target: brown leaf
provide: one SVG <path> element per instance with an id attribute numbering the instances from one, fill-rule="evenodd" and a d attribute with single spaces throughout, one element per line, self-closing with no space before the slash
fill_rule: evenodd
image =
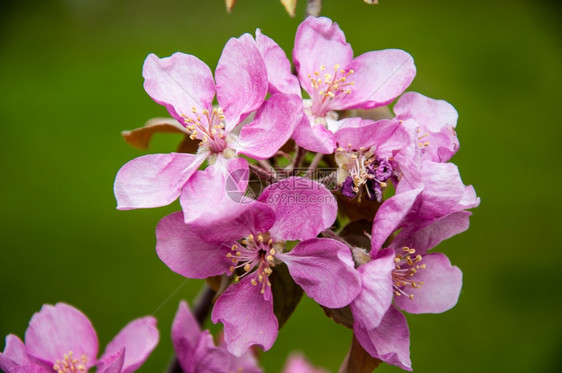
<path id="1" fill-rule="evenodd" d="M 122 135 L 128 144 L 139 149 L 144 149 L 148 148 L 152 136 L 156 133 L 181 133 L 189 135 L 189 131 L 182 126 L 179 122 L 171 118 L 153 118 L 148 120 L 144 126 L 130 131 L 122 131 Z"/>
<path id="2" fill-rule="evenodd" d="M 274 313 L 278 320 L 279 324 L 279 328 L 281 328 L 291 315 L 302 298 L 303 292 L 302 288 L 294 282 L 285 264 L 280 264 L 275 266 L 273 271 L 269 278 L 272 285 L 273 298 L 274 302 Z"/>
<path id="3" fill-rule="evenodd" d="M 364 349 L 357 340 L 354 335 L 350 349 L 339 370 L 338 373 L 370 373 L 378 367 L 382 362 L 381 360 L 371 357 Z"/>
<path id="4" fill-rule="evenodd" d="M 295 16 L 295 12 L 297 3 L 297 0 L 280 0 L 283 5 L 290 16 L 293 17 Z"/>
<path id="5" fill-rule="evenodd" d="M 230 12 L 234 6 L 236 2 L 236 0 L 225 0 L 227 11 Z"/>
<path id="6" fill-rule="evenodd" d="M 349 305 L 343 308 L 337 309 L 333 309 L 327 308 L 322 306 L 323 309 L 326 315 L 331 318 L 337 323 L 351 329 L 353 328 L 353 317 Z"/>

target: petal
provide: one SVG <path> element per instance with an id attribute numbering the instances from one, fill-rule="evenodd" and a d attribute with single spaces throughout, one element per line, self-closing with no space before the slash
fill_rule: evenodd
<path id="1" fill-rule="evenodd" d="M 157 322 L 155 318 L 150 316 L 136 319 L 127 324 L 113 339 L 107 346 L 101 360 L 124 349 L 126 350 L 122 369 L 122 373 L 130 373 L 138 369 L 146 360 L 158 343 L 159 339 L 159 333 L 156 327 Z"/>
<path id="2" fill-rule="evenodd" d="M 434 247 L 441 242 L 468 229 L 469 227 L 469 218 L 472 214 L 466 211 L 459 211 L 436 221 L 430 225 L 421 229 L 413 230 L 408 227 L 404 227 L 389 247 L 394 248 L 410 247 L 415 249 L 417 254 L 423 254 Z"/>
<path id="3" fill-rule="evenodd" d="M 200 112 L 211 107 L 215 92 L 215 87 L 211 71 L 206 64 L 194 56 L 176 52 L 171 57 L 159 58 L 153 54 L 148 55 L 143 66 L 144 87 L 146 91 L 155 102 L 165 106 L 170 114 L 181 123 L 185 122 L 181 114 L 191 115 L 193 108 Z"/>
<path id="4" fill-rule="evenodd" d="M 32 363 L 32 361 L 29 357 L 26 352 L 26 348 L 20 338 L 13 334 L 9 334 L 6 338 L 6 342 L 4 352 L 0 354 L 0 369 L 5 371 L 9 371 L 13 367 Z"/>
<path id="5" fill-rule="evenodd" d="M 288 359 L 283 369 L 283 373 L 327 373 L 327 371 L 323 369 L 313 367 L 305 358 L 304 356 L 297 354 L 291 354 Z"/>
<path id="6" fill-rule="evenodd" d="M 280 240 L 304 240 L 315 237 L 322 231 L 330 227 L 335 221 L 337 214 L 337 204 L 331 192 L 321 184 L 306 178 L 296 177 L 290 177 L 267 187 L 262 193 L 258 200 L 267 203 L 276 213 L 276 222 L 270 231 L 273 237 Z"/>
<path id="7" fill-rule="evenodd" d="M 409 353 L 409 332 L 406 319 L 403 314 L 391 305 L 378 327 L 374 329 L 368 330 L 364 328 L 358 323 L 354 324 L 354 332 L 358 340 L 365 350 L 373 357 L 383 360 L 385 363 L 397 366 L 408 371 L 412 371 Z"/>
<path id="8" fill-rule="evenodd" d="M 458 114 L 454 107 L 446 101 L 433 99 L 416 92 L 405 92 L 392 108 L 398 119 L 404 120 L 409 119 L 413 119 L 423 130 L 438 133 L 444 127 L 456 127 L 458 118 Z"/>
<path id="9" fill-rule="evenodd" d="M 452 163 L 438 163 L 426 161 L 422 163 L 420 171 L 423 176 L 424 188 L 421 200 L 421 205 L 418 216 L 422 219 L 433 220 L 459 210 L 458 205 L 465 194 L 465 186 L 463 183 L 457 166 Z"/>
<path id="10" fill-rule="evenodd" d="M 366 329 L 370 330 L 378 327 L 387 311 L 392 304 L 393 296 L 393 291 L 392 272 L 395 268 L 394 257 L 395 257 L 394 250 L 389 249 L 385 249 L 379 252 L 377 259 L 371 261 L 358 267 L 357 270 L 361 276 L 362 289 L 359 295 L 351 304 L 351 309 L 355 322 L 361 323 Z"/>
<path id="11" fill-rule="evenodd" d="M 389 104 L 407 88 L 415 77 L 416 71 L 413 59 L 407 52 L 395 49 L 389 49 L 385 50 L 368 52 L 361 55 L 354 59 L 345 69 L 346 71 L 351 69 L 355 72 L 347 78 L 354 82 L 350 94 L 337 99 L 332 105 L 335 110 L 354 108 L 361 108 L 368 109 Z"/>
<path id="12" fill-rule="evenodd" d="M 273 301 L 271 287 L 265 286 L 263 295 L 260 291 L 262 287 L 251 285 L 252 276 L 244 277 L 239 283 L 232 284 L 217 300 L 212 312 L 212 323 L 222 322 L 224 326 L 224 338 L 229 351 L 236 356 L 241 356 L 251 345 L 259 345 L 266 351 L 271 348 L 277 336 L 278 330 L 278 323 L 273 311 Z"/>
<path id="13" fill-rule="evenodd" d="M 286 264 L 294 281 L 303 288 L 307 295 L 323 306 L 330 308 L 341 308 L 349 304 L 359 293 L 361 289 L 360 276 L 355 270 L 353 261 L 349 247 L 342 243 L 331 239 L 310 239 L 300 243 L 289 252 L 275 255 Z"/>
<path id="14" fill-rule="evenodd" d="M 321 66 L 325 66 L 328 71 L 331 71 L 335 65 L 346 66 L 353 60 L 353 52 L 351 46 L 346 42 L 344 34 L 336 23 L 325 17 L 309 17 L 302 22 L 298 28 L 295 39 L 295 44 L 293 52 L 293 60 L 298 73 L 301 84 L 306 91 L 310 94 L 313 90 L 308 76 L 320 71 Z"/>
<path id="15" fill-rule="evenodd" d="M 269 93 L 283 93 L 296 96 L 301 97 L 301 91 L 299 82 L 296 76 L 291 73 L 291 64 L 284 51 L 270 38 L 262 33 L 258 28 L 256 31 L 256 44 L 264 60 L 267 71 L 269 86 Z"/>
<path id="16" fill-rule="evenodd" d="M 341 127 L 335 134 L 335 140 L 339 147 L 349 148 L 351 144 L 351 149 L 356 150 L 360 149 L 361 147 L 370 148 L 376 145 L 377 147 L 389 140 L 395 131 L 399 128 L 399 122 L 390 120 L 382 120 L 375 122 L 371 120 L 366 120 L 358 117 L 341 119 Z"/>
<path id="17" fill-rule="evenodd" d="M 215 74 L 217 85 L 217 97 L 219 104 L 223 108 L 227 123 L 226 130 L 229 131 L 245 119 L 248 114 L 261 106 L 267 94 L 268 84 L 266 66 L 253 38 L 247 33 L 238 38 L 232 38 L 226 43 L 216 69 Z"/>
<path id="18" fill-rule="evenodd" d="M 125 164 L 118 172 L 115 180 L 114 189 L 118 209 L 123 210 L 164 206 L 172 202 L 179 196 L 184 185 L 205 159 L 205 155 L 197 155 L 181 153 L 172 153 L 168 154 L 152 154 L 139 157 L 132 160 Z"/>
<path id="19" fill-rule="evenodd" d="M 336 145 L 334 135 L 331 131 L 325 128 L 324 125 L 315 123 L 313 117 L 309 117 L 303 112 L 300 120 L 296 126 L 292 137 L 297 144 L 299 146 L 307 150 L 324 154 L 332 154 L 336 148 Z"/>
<path id="20" fill-rule="evenodd" d="M 254 121 L 242 127 L 238 143 L 240 146 L 239 153 L 243 154 L 255 159 L 266 159 L 274 156 L 277 152 L 289 139 L 302 114 L 302 101 L 299 97 L 294 95 L 290 96 L 282 94 L 273 94 L 257 112 Z"/>
<path id="21" fill-rule="evenodd" d="M 91 323 L 85 315 L 75 308 L 69 305 L 62 303 L 58 303 L 54 306 L 48 305 L 44 305 L 39 312 L 34 314 L 25 333 L 25 342 L 27 353 L 40 360 L 52 365 L 58 360 L 62 360 L 66 354 L 72 351 L 75 357 L 79 358 L 84 354 L 87 358 L 86 366 L 89 368 L 95 364 L 98 350 L 98 342 L 96 333 Z"/>
<path id="22" fill-rule="evenodd" d="M 226 373 L 230 362 L 230 357 L 226 350 L 215 346 L 213 342 L 212 337 L 207 330 L 201 332 L 198 324 L 188 307 L 186 301 L 181 301 L 172 326 L 172 340 L 175 352 L 181 366 L 185 372 L 190 373 L 217 372 Z"/>
<path id="23" fill-rule="evenodd" d="M 25 365 L 17 366 L 8 371 L 8 370 L 5 372 L 12 373 L 51 373 L 54 371 L 53 370 L 41 365 L 35 364 L 27 364 Z"/>
<path id="24" fill-rule="evenodd" d="M 422 190 L 420 187 L 403 193 L 397 194 L 382 203 L 375 216 L 373 223 L 371 243 L 371 256 L 376 257 L 377 250 L 380 249 L 390 234 L 396 230 L 410 211 L 410 210 L 418 198 Z"/>
<path id="25" fill-rule="evenodd" d="M 426 268 L 420 270 L 412 277 L 412 281 L 420 281 L 424 284 L 419 288 L 409 292 L 414 295 L 414 300 L 406 299 L 398 305 L 407 312 L 416 314 L 423 313 L 440 313 L 448 310 L 455 306 L 458 300 L 462 286 L 462 273 L 458 267 L 452 266 L 449 260 L 444 254 L 438 253 L 432 253 L 424 256 L 420 263 L 426 265 Z"/>
<path id="26" fill-rule="evenodd" d="M 101 373 L 122 373 L 125 357 L 125 348 L 121 348 L 120 350 L 113 354 L 104 354 L 105 357 L 101 358 L 98 364 L 98 371 Z"/>
<path id="27" fill-rule="evenodd" d="M 205 236 L 200 235 L 196 226 L 185 224 L 182 212 L 177 212 L 164 217 L 158 224 L 156 230 L 157 243 L 156 246 L 156 251 L 159 257 L 171 270 L 188 278 L 198 278 L 202 279 L 226 273 L 231 265 L 231 263 L 226 257 L 226 253 L 229 252 L 232 240 L 228 240 L 223 243 L 219 243 L 209 240 L 205 240 Z"/>

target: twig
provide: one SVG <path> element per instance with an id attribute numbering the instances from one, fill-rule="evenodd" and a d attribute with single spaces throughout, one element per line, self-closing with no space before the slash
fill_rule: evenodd
<path id="1" fill-rule="evenodd" d="M 324 155 L 324 154 L 321 153 L 317 153 L 313 159 L 309 167 L 305 176 L 306 177 L 310 177 L 310 176 L 314 171 L 317 167 L 319 163 Z"/>
<path id="2" fill-rule="evenodd" d="M 317 17 L 320 15 L 322 3 L 322 0 L 308 0 L 308 1 L 306 9 L 306 16 L 312 16 Z"/>
<path id="3" fill-rule="evenodd" d="M 270 171 L 265 170 L 262 168 L 253 164 L 249 163 L 250 170 L 256 174 L 259 178 L 266 181 L 270 181 L 274 179 L 275 179 L 275 173 Z"/>

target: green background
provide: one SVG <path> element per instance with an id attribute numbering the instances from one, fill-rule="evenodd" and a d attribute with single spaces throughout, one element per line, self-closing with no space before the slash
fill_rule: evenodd
<path id="1" fill-rule="evenodd" d="M 44 303 L 67 302 L 81 309 L 94 322 L 102 347 L 131 319 L 153 313 L 159 320 L 161 342 L 140 372 L 162 372 L 171 355 L 169 329 L 180 298 L 192 301 L 202 283 L 198 280 L 185 281 L 160 262 L 155 253 L 154 227 L 161 217 L 179 208 L 177 204 L 157 209 L 117 212 L 112 189 L 114 177 L 121 164 L 144 153 L 126 146 L 119 131 L 139 127 L 149 118 L 167 114 L 143 91 L 141 71 L 144 59 L 150 51 L 164 57 L 178 51 L 196 55 L 214 69 L 227 38 L 260 28 L 290 53 L 296 29 L 304 13 L 305 0 L 300 0 L 295 20 L 290 18 L 276 0 L 240 0 L 231 14 L 225 12 L 223 0 L 62 0 L 34 2 L 0 2 L 0 145 L 1 165 L 0 338 L 10 332 L 23 336 L 29 319 Z M 400 47 L 413 55 L 418 73 L 410 89 L 451 102 L 459 112 L 458 134 L 462 145 L 453 161 L 458 164 L 465 183 L 474 185 L 483 202 L 471 219 L 471 229 L 439 246 L 464 273 L 464 287 L 457 307 L 443 314 L 407 316 L 411 333 L 411 355 L 415 372 L 551 372 L 560 370 L 562 341 L 560 313 L 560 178 L 562 30 L 560 9 L 555 1 L 489 0 L 426 1 L 414 0 L 381 0 L 381 5 L 368 6 L 361 0 L 324 0 L 323 14 L 339 23 L 357 55 L 372 50 Z M 350 332 L 331 322 L 311 300 L 305 299 L 281 332 L 272 350 L 262 356 L 265 370 L 278 373 L 289 351 L 302 350 L 314 364 L 336 371 L 349 346 Z M 170 152 L 180 139 L 173 135 L 159 135 L 148 152 Z M 385 366 L 376 371 L 397 373 L 397 368 Z"/>

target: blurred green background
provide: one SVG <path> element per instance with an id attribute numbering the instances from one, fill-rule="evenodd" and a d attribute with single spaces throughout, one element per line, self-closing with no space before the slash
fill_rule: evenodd
<path id="1" fill-rule="evenodd" d="M 103 347 L 130 319 L 153 313 L 158 318 L 162 342 L 139 372 L 163 372 L 172 353 L 168 330 L 180 299 L 194 300 L 202 281 L 184 279 L 170 271 L 155 255 L 154 228 L 159 219 L 179 206 L 123 212 L 116 211 L 112 188 L 118 167 L 144 153 L 126 146 L 119 131 L 141 126 L 148 118 L 167 114 L 143 92 L 141 70 L 144 59 L 150 51 L 164 57 L 178 51 L 194 54 L 214 68 L 227 38 L 260 28 L 290 53 L 295 31 L 304 13 L 305 0 L 299 0 L 296 19 L 290 19 L 277 0 L 239 0 L 232 14 L 226 14 L 223 0 L 61 0 L 1 2 L 0 17 L 0 147 L 2 180 L 0 190 L 2 196 L 0 270 L 0 338 L 11 332 L 22 336 L 33 313 L 44 303 L 67 302 L 81 309 L 93 321 Z M 360 0 L 324 0 L 323 13 L 339 23 L 357 55 L 370 50 L 399 47 L 413 54 L 419 72 L 410 89 L 451 102 L 460 113 L 458 130 L 462 148 L 452 160 L 458 164 L 465 183 L 474 185 L 483 202 L 474 212 L 471 229 L 439 246 L 464 273 L 464 287 L 457 307 L 445 314 L 409 316 L 413 367 L 416 372 L 559 372 L 562 344 L 558 259 L 561 242 L 560 196 L 562 45 L 561 9 L 556 1 L 416 0 L 382 0 L 379 6 L 368 6 Z M 351 332 L 331 322 L 312 301 L 305 299 L 281 332 L 272 350 L 262 356 L 267 372 L 279 372 L 289 350 L 303 351 L 314 364 L 336 371 L 348 348 Z M 159 135 L 148 152 L 169 152 L 180 139 L 172 135 Z M 397 368 L 385 366 L 376 371 L 397 373 Z"/>

